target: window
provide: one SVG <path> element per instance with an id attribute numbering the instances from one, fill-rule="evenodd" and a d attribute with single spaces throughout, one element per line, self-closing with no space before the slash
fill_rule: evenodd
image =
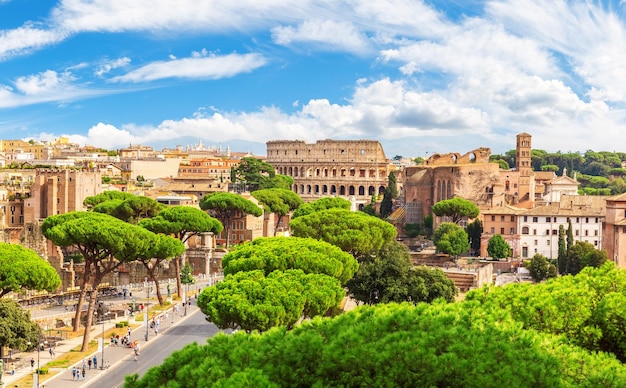
<path id="1" fill-rule="evenodd" d="M 500 219 L 501 222 L 504 222 L 505 220 L 505 216 L 501 216 Z"/>
<path id="2" fill-rule="evenodd" d="M 551 217 L 546 217 L 546 222 L 549 223 L 551 222 Z"/>
<path id="3" fill-rule="evenodd" d="M 511 235 L 515 234 L 515 228 L 510 228 L 510 233 Z"/>
<path id="4" fill-rule="evenodd" d="M 546 245 L 549 246 L 550 246 L 550 240 L 548 240 L 550 239 L 546 240 Z"/>
<path id="5" fill-rule="evenodd" d="M 598 230 L 595 230 L 594 233 L 595 236 L 598 236 Z"/>
<path id="6" fill-rule="evenodd" d="M 535 239 L 534 241 L 534 245 L 537 246 L 538 244 L 538 240 Z"/>
<path id="7" fill-rule="evenodd" d="M 558 230 L 557 229 L 553 229 L 552 231 L 552 235 L 557 235 L 558 234 Z"/>
<path id="8" fill-rule="evenodd" d="M 596 217 L 595 219 L 595 223 L 598 223 L 599 222 L 599 218 Z"/>
<path id="9" fill-rule="evenodd" d="M 490 231 L 493 235 L 495 232 L 495 228 L 493 227 L 491 227 Z"/>
<path id="10" fill-rule="evenodd" d="M 515 222 L 515 216 L 511 216 L 510 219 L 511 222 Z"/>
<path id="11" fill-rule="evenodd" d="M 580 222 L 580 218 L 578 217 L 576 217 L 576 223 L 579 223 Z"/>
<path id="12" fill-rule="evenodd" d="M 585 219 L 585 223 L 589 223 L 589 219 L 587 216 Z"/>
<path id="13" fill-rule="evenodd" d="M 528 217 L 526 216 L 523 217 L 524 222 L 528 222 L 528 219 L 527 221 Z"/>
<path id="14" fill-rule="evenodd" d="M 550 235 L 550 231 L 551 230 L 547 229 L 545 234 L 548 235 Z"/>
<path id="15" fill-rule="evenodd" d="M 588 236 L 588 230 L 583 231 L 585 232 L 585 236 Z"/>
<path id="16" fill-rule="evenodd" d="M 526 227 L 522 227 L 522 234 L 524 235 L 528 235 L 529 233 L 529 228 L 525 226 Z"/>
<path id="17" fill-rule="evenodd" d="M 579 230 L 576 230 L 575 232 L 575 236 L 579 236 Z"/>
<path id="18" fill-rule="evenodd" d="M 503 227 L 501 228 L 500 229 L 500 234 L 503 235 L 504 235 L 505 232 Z"/>
<path id="19" fill-rule="evenodd" d="M 495 217 L 493 214 L 491 217 L 491 221 L 494 221 L 495 223 Z"/>
<path id="20" fill-rule="evenodd" d="M 535 229 L 533 229 L 533 235 L 537 235 L 537 230 Z"/>
<path id="21" fill-rule="evenodd" d="M 557 217 L 553 217 L 553 222 L 557 223 L 555 222 L 557 222 Z"/>
<path id="22" fill-rule="evenodd" d="M 598 246 L 598 241 L 596 240 L 594 240 L 594 245 L 597 246 Z"/>
<path id="23" fill-rule="evenodd" d="M 533 217 L 533 221 L 531 221 L 535 223 L 538 222 L 538 217 Z"/>

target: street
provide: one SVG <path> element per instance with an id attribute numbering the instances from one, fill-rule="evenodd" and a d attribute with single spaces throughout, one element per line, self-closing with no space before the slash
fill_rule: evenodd
<path id="1" fill-rule="evenodd" d="M 141 376 L 152 366 L 160 365 L 171 353 L 182 348 L 186 345 L 194 342 L 205 343 L 207 339 L 220 331 L 215 325 L 206 321 L 203 313 L 194 308 L 192 313 L 181 323 L 169 329 L 156 337 L 151 337 L 150 341 L 142 345 L 141 353 L 137 361 L 134 360 L 132 350 L 110 347 L 106 350 L 110 353 L 115 350 L 122 350 L 127 354 L 118 361 L 111 361 L 111 368 L 93 380 L 85 382 L 84 387 L 123 387 L 124 376 L 137 373 Z"/>

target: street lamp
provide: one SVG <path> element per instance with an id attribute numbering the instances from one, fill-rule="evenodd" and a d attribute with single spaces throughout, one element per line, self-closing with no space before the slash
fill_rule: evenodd
<path id="1" fill-rule="evenodd" d="M 146 324 L 145 341 L 148 341 L 149 333 L 149 326 L 148 322 L 149 312 L 148 314 L 149 306 L 149 299 L 150 287 L 148 286 L 146 287 L 147 293 L 147 297 L 148 301 L 146 302 L 144 318 L 145 324 Z"/>
<path id="2" fill-rule="evenodd" d="M 370 292 L 369 299 L 370 305 L 379 303 L 378 302 L 379 296 L 379 291 L 376 289 L 372 289 Z"/>
<path id="3" fill-rule="evenodd" d="M 101 315 L 102 330 L 101 347 L 101 369 L 104 369 L 104 344 L 105 336 L 104 338 L 105 330 L 105 324 L 104 326 L 105 321 L 105 317 L 110 313 L 108 312 L 102 312 Z M 96 317 L 97 320 L 97 311 L 93 313 Z"/>

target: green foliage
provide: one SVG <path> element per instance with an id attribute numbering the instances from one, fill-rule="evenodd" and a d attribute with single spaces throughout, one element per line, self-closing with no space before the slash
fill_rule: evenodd
<path id="1" fill-rule="evenodd" d="M 424 163 L 425 159 L 422 157 L 415 157 L 414 159 L 413 157 L 413 162 L 414 160 L 415 164 L 420 165 Z"/>
<path id="2" fill-rule="evenodd" d="M 395 239 L 397 232 L 394 226 L 387 222 L 361 212 L 353 212 L 348 210 L 334 208 L 313 213 L 291 220 L 290 227 L 293 235 L 297 237 L 308 237 L 328 242 L 351 254 L 358 259 L 363 255 L 380 249 L 384 243 Z"/>
<path id="3" fill-rule="evenodd" d="M 398 198 L 397 180 L 394 172 L 390 172 L 388 176 L 388 184 L 386 190 L 389 190 L 392 199 L 394 199 Z"/>
<path id="4" fill-rule="evenodd" d="M 481 236 L 483 232 L 483 227 L 482 223 L 479 219 L 475 219 L 475 220 L 467 225 L 466 230 L 469 238 L 470 248 L 476 252 L 479 252 L 481 247 Z"/>
<path id="5" fill-rule="evenodd" d="M 454 198 L 437 202 L 432 208 L 432 212 L 436 215 L 442 217 L 444 216 L 449 217 L 452 222 L 457 224 L 462 220 L 468 218 L 476 218 L 479 213 L 479 209 L 473 202 L 459 197 Z"/>
<path id="6" fill-rule="evenodd" d="M 351 202 L 343 198 L 337 197 L 324 197 L 319 199 L 312 202 L 305 203 L 298 207 L 293 213 L 292 219 L 309 214 L 316 211 L 326 210 L 332 208 L 338 208 L 348 210 L 350 210 L 351 206 Z"/>
<path id="7" fill-rule="evenodd" d="M 196 208 L 185 206 L 175 206 L 166 208 L 154 217 L 141 220 L 139 225 L 153 232 L 177 236 L 175 237 L 184 242 L 193 236 L 208 232 L 212 232 L 219 235 L 223 229 L 222 224 L 216 219 L 210 216 L 205 212 Z"/>
<path id="8" fill-rule="evenodd" d="M 183 284 L 191 284 L 195 283 L 195 279 L 193 276 L 193 270 L 190 264 L 188 263 L 187 263 L 182 267 L 181 271 L 181 275 L 180 276 L 182 285 Z"/>
<path id="9" fill-rule="evenodd" d="M 274 234 L 275 236 L 281 223 L 282 218 L 303 204 L 303 200 L 294 192 L 288 189 L 278 188 L 274 188 L 270 189 L 265 189 L 254 191 L 250 194 L 255 198 L 256 198 L 263 207 L 266 213 L 275 213 L 278 217 L 275 227 Z"/>
<path id="10" fill-rule="evenodd" d="M 97 200 L 92 201 L 92 203 L 99 202 L 92 207 L 92 211 L 107 214 L 129 223 L 137 224 L 141 219 L 153 217 L 166 207 L 166 206 L 149 197 L 133 195 L 124 199 L 112 199 L 103 201 Z M 84 200 L 88 201 L 89 197 Z"/>
<path id="11" fill-rule="evenodd" d="M 261 334 L 216 335 L 203 345 L 194 343 L 173 354 L 159 366 L 148 370 L 141 379 L 137 375 L 127 377 L 125 387 L 131 388 L 170 386 L 219 387 L 233 386 L 294 387 L 519 387 L 543 386 L 548 387 L 586 386 L 591 387 L 618 387 L 626 385 L 626 367 L 606 354 L 588 352 L 578 347 L 565 344 L 561 338 L 535 331 L 522 329 L 520 323 L 503 313 L 482 307 L 474 301 L 449 304 L 384 304 L 359 308 L 331 319 L 317 318 L 299 325 L 292 330 L 274 329 Z"/>
<path id="12" fill-rule="evenodd" d="M 466 301 L 478 301 L 486 312 L 507 312 L 526 329 L 532 329 L 551 334 L 562 335 L 562 340 L 591 351 L 602 351 L 611 352 L 622 361 L 626 361 L 626 333 L 623 329 L 623 300 L 626 293 L 626 270 L 616 269 L 613 263 L 608 262 L 599 268 L 587 267 L 575 276 L 563 276 L 538 284 L 514 284 L 498 288 L 486 288 L 469 292 L 466 297 Z"/>
<path id="13" fill-rule="evenodd" d="M 91 210 L 92 208 L 100 203 L 112 200 L 120 200 L 122 201 L 126 199 L 134 197 L 134 195 L 130 193 L 111 190 L 105 191 L 97 195 L 88 197 L 82 202 L 84 206 Z"/>
<path id="14" fill-rule="evenodd" d="M 0 346 L 4 346 L 23 351 L 29 349 L 29 342 L 32 344 L 38 343 L 38 338 L 40 338 L 40 329 L 36 322 L 31 321 L 30 313 L 15 301 L 7 298 L 0 298 Z M 7 370 L 5 363 L 5 371 Z"/>
<path id="15" fill-rule="evenodd" d="M 544 256 L 539 254 L 535 254 L 531 260 L 526 262 L 526 266 L 528 269 L 533 280 L 537 283 L 547 279 L 549 276 L 549 267 L 550 265 L 548 259 Z"/>
<path id="16" fill-rule="evenodd" d="M 248 187 L 248 191 L 253 191 L 263 189 L 278 188 L 289 189 L 294 182 L 291 177 L 276 174 L 273 166 L 266 162 L 252 157 L 245 157 L 240 160 L 239 166 L 231 171 L 231 180 L 236 183 L 243 183 Z"/>
<path id="17" fill-rule="evenodd" d="M 433 231 L 434 219 L 432 215 L 426 215 L 428 216 L 424 216 L 423 221 L 425 235 L 430 235 L 432 232 Z"/>
<path id="18" fill-rule="evenodd" d="M 558 244 L 558 254 L 557 258 L 558 266 L 558 273 L 566 273 L 567 257 L 567 247 L 565 237 L 565 230 L 563 225 L 559 225 Z"/>
<path id="19" fill-rule="evenodd" d="M 509 245 L 500 234 L 496 234 L 489 239 L 488 244 L 487 251 L 490 256 L 495 259 L 499 259 L 503 258 L 510 257 L 512 253 L 512 249 Z"/>
<path id="20" fill-rule="evenodd" d="M 393 204 L 391 191 L 388 189 L 386 189 L 380 206 L 380 213 L 381 217 L 385 218 L 389 216 L 392 212 L 392 210 Z"/>
<path id="21" fill-rule="evenodd" d="M 464 229 L 454 223 L 448 222 L 444 222 L 436 230 L 433 237 L 433 241 L 438 251 L 444 253 L 455 256 L 468 251 L 469 247 L 468 236 Z"/>
<path id="22" fill-rule="evenodd" d="M 225 229 L 226 247 L 230 246 L 230 236 L 231 222 L 242 215 L 250 214 L 258 217 L 263 214 L 263 210 L 254 203 L 238 194 L 223 192 L 219 192 L 206 195 L 201 199 L 199 205 L 202 210 L 208 210 L 210 214 L 221 222 Z"/>
<path id="23" fill-rule="evenodd" d="M 324 274 L 306 274 L 301 270 L 274 271 L 266 277 L 260 269 L 256 271 L 245 271 L 226 276 L 223 281 L 214 286 L 205 288 L 201 293 L 197 303 L 202 312 L 207 315 L 207 319 L 220 328 L 238 328 L 248 331 L 265 331 L 273 327 L 282 326 L 292 327 L 302 317 L 307 318 L 322 315 L 329 309 L 339 304 L 345 293 L 338 280 Z"/>
<path id="24" fill-rule="evenodd" d="M 591 243 L 581 241 L 577 241 L 573 246 L 571 246 L 567 253 L 565 273 L 574 275 L 580 272 L 585 267 L 601 267 L 608 259 L 606 251 L 596 250 Z"/>
<path id="25" fill-rule="evenodd" d="M 441 297 L 449 302 L 453 302 L 458 290 L 455 285 L 440 269 L 433 269 L 426 267 L 413 268 L 407 246 L 403 244 L 393 241 L 384 245 L 379 252 L 366 256 L 362 261 L 356 274 L 345 284 L 349 292 L 354 299 L 367 303 L 382 303 L 411 301 L 415 303 L 420 302 L 431 302 Z M 375 292 L 377 301 L 372 300 Z"/>
<path id="26" fill-rule="evenodd" d="M 25 290 L 47 291 L 51 292 L 57 289 L 61 284 L 61 280 L 54 267 L 32 250 L 17 244 L 0 243 L 0 298 L 10 292 L 19 292 Z"/>
<path id="27" fill-rule="evenodd" d="M 329 243 L 308 238 L 290 237 L 272 237 L 268 238 L 257 238 L 251 242 L 240 245 L 231 250 L 222 260 L 224 275 L 232 274 L 243 271 L 262 270 L 265 276 L 276 270 L 284 271 L 288 269 L 299 269 L 306 273 L 313 273 L 324 274 L 336 278 L 343 284 L 353 276 L 358 267 L 357 261 L 348 253 Z"/>
<path id="28" fill-rule="evenodd" d="M 541 167 L 541 171 L 550 171 L 555 172 L 559 171 L 559 166 L 551 164 L 547 164 L 549 165 L 542 165 Z"/>
<path id="29" fill-rule="evenodd" d="M 419 234 L 421 230 L 421 224 L 417 223 L 408 223 L 403 225 L 403 231 L 407 237 L 412 238 L 417 237 Z"/>

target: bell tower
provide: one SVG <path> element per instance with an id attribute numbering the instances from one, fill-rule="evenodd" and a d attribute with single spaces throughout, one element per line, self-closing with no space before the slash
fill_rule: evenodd
<path id="1" fill-rule="evenodd" d="M 531 162 L 531 135 L 525 133 L 521 133 L 516 136 L 517 141 L 516 148 L 516 169 L 519 173 L 519 181 L 518 194 L 519 202 L 534 201 L 534 183 L 533 172 Z"/>

